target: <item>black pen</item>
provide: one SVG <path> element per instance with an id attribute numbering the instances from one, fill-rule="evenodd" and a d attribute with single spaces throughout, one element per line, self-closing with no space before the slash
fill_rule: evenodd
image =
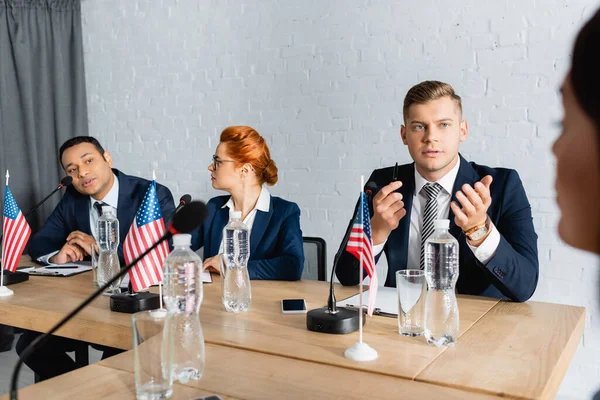
<path id="1" fill-rule="evenodd" d="M 46 266 L 45 269 L 76 269 L 79 267 L 77 266 Z"/>
<path id="2" fill-rule="evenodd" d="M 398 179 L 398 162 L 396 162 L 396 163 L 393 170 L 393 174 L 392 181 L 397 181 Z"/>

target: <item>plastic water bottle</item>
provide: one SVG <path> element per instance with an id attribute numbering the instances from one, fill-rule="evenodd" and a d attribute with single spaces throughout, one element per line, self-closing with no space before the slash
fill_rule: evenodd
<path id="1" fill-rule="evenodd" d="M 223 261 L 224 265 L 223 288 L 223 303 L 227 311 L 232 312 L 248 311 L 251 304 L 251 290 L 249 277 L 247 266 L 250 254 L 249 231 L 247 227 L 241 220 L 241 212 L 233 212 L 230 223 L 224 228 L 224 246 Z"/>
<path id="2" fill-rule="evenodd" d="M 459 274 L 459 246 L 457 240 L 448 232 L 450 220 L 435 220 L 434 225 L 435 230 L 425 242 L 425 274 L 429 289 L 426 298 L 425 323 L 424 332 L 428 343 L 440 347 L 446 345 L 453 346 L 458 336 L 459 330 L 459 312 L 455 292 L 455 287 Z"/>
<path id="3" fill-rule="evenodd" d="M 119 222 L 115 215 L 111 206 L 102 206 L 102 213 L 97 222 L 97 241 L 99 252 L 96 271 L 96 282 L 99 287 L 103 286 L 119 272 L 120 268 L 120 263 L 117 251 L 119 243 Z M 112 293 L 119 292 L 119 280 L 109 287 L 106 291 Z"/>
<path id="4" fill-rule="evenodd" d="M 178 234 L 173 237 L 174 250 L 166 258 L 164 268 L 164 282 L 163 299 L 168 312 L 172 314 L 174 342 L 173 370 L 173 379 L 185 384 L 190 379 L 200 380 L 205 366 L 205 347 L 203 333 L 199 316 L 200 307 L 203 299 L 202 264 L 200 257 L 190 249 L 191 239 L 191 234 Z"/>

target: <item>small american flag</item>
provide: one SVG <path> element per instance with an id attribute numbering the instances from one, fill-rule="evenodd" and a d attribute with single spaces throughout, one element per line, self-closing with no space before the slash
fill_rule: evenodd
<path id="1" fill-rule="evenodd" d="M 156 182 L 152 181 L 137 212 L 132 225 L 124 241 L 124 257 L 127 264 L 133 262 L 136 258 L 160 239 L 166 231 L 159 202 L 156 195 Z M 163 275 L 162 273 L 163 263 L 169 252 L 168 243 L 165 241 L 147 255 L 129 271 L 130 280 L 134 291 L 139 291 L 147 288 L 162 281 Z"/>
<path id="2" fill-rule="evenodd" d="M 4 268 L 15 273 L 20 258 L 30 236 L 31 230 L 23 214 L 19 208 L 8 186 L 6 186 L 4 195 L 3 226 L 3 231 L 4 235 L 2 243 L 4 251 L 3 258 Z"/>
<path id="3" fill-rule="evenodd" d="M 346 250 L 359 260 L 370 278 L 369 289 L 368 314 L 371 316 L 374 308 L 378 285 L 374 259 L 369 209 L 366 194 L 361 191 L 360 200 L 360 205 L 356 214 L 347 246 Z"/>

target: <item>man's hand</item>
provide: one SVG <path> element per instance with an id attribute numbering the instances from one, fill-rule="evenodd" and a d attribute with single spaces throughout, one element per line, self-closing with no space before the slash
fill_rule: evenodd
<path id="1" fill-rule="evenodd" d="M 57 264 L 64 264 L 70 262 L 76 262 L 81 261 L 85 257 L 85 253 L 79 245 L 75 244 L 66 243 L 57 254 L 52 257 L 48 260 L 50 263 Z"/>
<path id="2" fill-rule="evenodd" d="M 455 224 L 465 232 L 476 226 L 483 225 L 487 218 L 487 211 L 492 202 L 490 192 L 490 186 L 493 180 L 491 176 L 487 175 L 481 181 L 474 183 L 474 188 L 467 184 L 462 186 L 462 191 L 456 192 L 456 197 L 462 206 L 462 209 L 455 201 L 451 202 L 450 206 L 455 216 Z"/>
<path id="3" fill-rule="evenodd" d="M 92 244 L 96 245 L 96 242 L 93 236 L 84 233 L 80 231 L 75 231 L 70 233 L 66 240 L 67 244 L 76 245 L 85 251 L 85 255 L 91 255 L 91 246 Z"/>
<path id="4" fill-rule="evenodd" d="M 402 182 L 396 181 L 383 187 L 373 198 L 373 206 L 374 214 L 371 220 L 372 238 L 374 246 L 384 242 L 392 231 L 397 228 L 401 219 L 407 214 L 402 199 L 402 194 L 394 192 L 402 186 Z"/>
<path id="5" fill-rule="evenodd" d="M 216 255 L 216 256 L 211 257 L 204 260 L 202 270 L 203 268 L 203 271 L 208 269 L 209 273 L 210 272 L 220 273 L 221 266 L 220 255 Z"/>

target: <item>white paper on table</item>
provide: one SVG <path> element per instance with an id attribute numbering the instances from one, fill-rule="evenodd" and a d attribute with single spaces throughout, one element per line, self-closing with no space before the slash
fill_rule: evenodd
<path id="1" fill-rule="evenodd" d="M 25 272 L 31 275 L 52 276 L 56 276 L 65 277 L 77 274 L 88 271 L 92 270 L 91 262 L 87 261 L 82 261 L 76 263 L 54 264 L 46 265 L 48 266 L 25 268 L 19 269 L 20 272 Z"/>
<path id="2" fill-rule="evenodd" d="M 202 272 L 202 282 L 205 283 L 211 283 L 213 282 L 211 273 L 208 271 L 206 270 Z"/>
<path id="3" fill-rule="evenodd" d="M 375 304 L 375 309 L 387 314 L 398 315 L 398 297 L 396 288 L 390 287 L 378 287 L 377 292 L 377 296 Z M 335 304 L 339 307 L 347 307 L 358 308 L 360 304 L 359 294 L 354 295 L 354 296 L 341 300 Z M 362 304 L 364 309 L 367 309 L 369 292 L 367 289 L 363 294 Z M 374 313 L 378 315 L 378 312 Z"/>

